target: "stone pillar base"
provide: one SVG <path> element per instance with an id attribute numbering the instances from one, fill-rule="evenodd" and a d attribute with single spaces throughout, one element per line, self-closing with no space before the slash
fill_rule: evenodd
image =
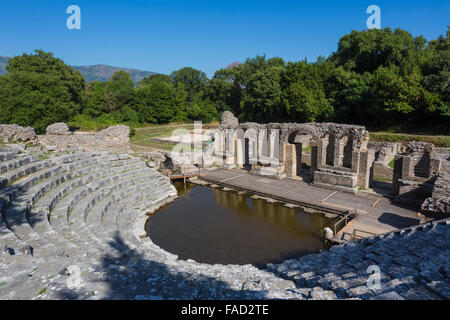
<path id="1" fill-rule="evenodd" d="M 281 180 L 285 178 L 286 178 L 286 174 L 284 171 L 284 166 L 280 166 L 276 168 L 270 167 L 258 166 L 254 166 L 256 167 L 249 171 L 250 174 L 264 176 L 268 176 L 276 178 Z"/>

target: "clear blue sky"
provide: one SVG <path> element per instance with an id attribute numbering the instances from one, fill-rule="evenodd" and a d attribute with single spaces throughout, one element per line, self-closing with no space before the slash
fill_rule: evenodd
<path id="1" fill-rule="evenodd" d="M 203 70 L 210 76 L 217 70 L 235 61 L 242 61 L 246 58 L 265 53 L 268 57 L 279 56 L 288 61 L 295 61 L 304 59 L 315 60 L 319 55 L 326 56 L 336 50 L 339 38 L 350 31 L 366 29 L 366 8 L 373 3 L 381 7 L 381 27 L 404 28 L 415 36 L 422 35 L 429 40 L 446 33 L 450 15 L 450 0 L 370 1 L 345 1 L 226 0 L 191 0 L 187 1 L 169 0 L 32 0 L 1 0 L 0 5 L 0 55 L 13 56 L 39 48 L 51 52 L 71 65 L 104 64 L 167 73 L 185 66 L 189 66 Z M 66 26 L 67 17 L 66 10 L 68 5 L 78 5 L 82 12 L 82 30 L 68 30 Z"/>

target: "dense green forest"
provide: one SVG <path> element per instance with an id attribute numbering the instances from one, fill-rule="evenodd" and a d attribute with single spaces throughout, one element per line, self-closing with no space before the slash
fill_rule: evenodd
<path id="1" fill-rule="evenodd" d="M 129 74 L 123 71 L 116 72 L 107 82 L 86 82 L 81 74 L 50 53 L 38 50 L 32 55 L 25 54 L 11 59 L 7 67 L 8 74 L 0 76 L 0 123 L 15 123 L 26 126 L 31 125 L 41 134 L 50 123 L 63 121 L 75 124 L 91 123 L 108 125 L 116 123 L 143 124 L 153 124 L 199 120 L 206 122 L 216 121 L 223 110 L 230 110 L 242 121 L 271 122 L 295 122 L 328 121 L 366 125 L 370 128 L 410 128 L 429 127 L 448 134 L 450 126 L 450 38 L 450 29 L 436 40 L 427 41 L 423 36 L 414 37 L 405 30 L 387 28 L 382 30 L 354 31 L 340 38 L 337 51 L 327 58 L 321 57 L 315 62 L 302 61 L 286 62 L 281 58 L 253 57 L 242 63 L 236 62 L 218 71 L 209 80 L 204 72 L 188 67 L 175 71 L 169 75 L 152 75 L 135 85 Z"/>

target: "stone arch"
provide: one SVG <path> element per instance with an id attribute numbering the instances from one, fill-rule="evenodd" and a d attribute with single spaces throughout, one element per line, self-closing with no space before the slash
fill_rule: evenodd
<path id="1" fill-rule="evenodd" d="M 315 133 L 305 129 L 307 127 L 299 128 L 289 130 L 285 140 L 285 150 L 286 154 L 285 158 L 287 166 L 287 169 L 289 176 L 297 177 L 301 177 L 308 180 L 312 179 L 312 175 L 315 167 L 316 167 L 317 152 L 317 148 L 311 149 L 311 152 L 303 154 L 303 149 L 306 147 L 315 145 L 316 138 Z"/>
<path id="2" fill-rule="evenodd" d="M 317 127 L 313 124 L 298 124 L 296 125 L 290 126 L 286 129 L 282 129 L 281 131 L 280 138 L 280 142 L 283 143 L 290 143 L 289 139 L 294 134 L 298 132 L 305 133 L 303 134 L 311 135 L 311 139 L 316 140 L 322 137 L 322 133 L 319 127 Z"/>

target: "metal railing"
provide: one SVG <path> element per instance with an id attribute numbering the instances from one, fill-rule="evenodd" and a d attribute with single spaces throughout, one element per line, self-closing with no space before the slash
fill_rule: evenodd
<path id="1" fill-rule="evenodd" d="M 194 172 L 194 171 L 187 173 L 186 172 L 186 167 L 183 165 L 181 165 L 180 168 L 180 173 L 173 173 L 173 170 L 169 170 L 167 171 L 167 175 L 169 178 L 170 179 L 183 179 L 184 183 L 186 183 L 186 179 L 191 177 L 198 176 L 200 175 L 201 169 L 200 167 L 197 167 L 197 173 Z"/>
<path id="2" fill-rule="evenodd" d="M 351 218 L 353 218 L 357 216 L 358 214 L 356 207 L 355 209 L 349 210 L 347 214 L 339 220 L 333 225 L 334 229 L 334 235 L 338 234 L 337 233 L 337 228 L 340 223 L 345 222 L 345 227 L 350 219 Z"/>
<path id="3" fill-rule="evenodd" d="M 370 235 L 376 235 L 378 234 L 366 231 L 359 229 L 353 229 L 352 239 L 354 240 L 361 237 L 357 237 L 357 232 L 358 232 Z"/>

